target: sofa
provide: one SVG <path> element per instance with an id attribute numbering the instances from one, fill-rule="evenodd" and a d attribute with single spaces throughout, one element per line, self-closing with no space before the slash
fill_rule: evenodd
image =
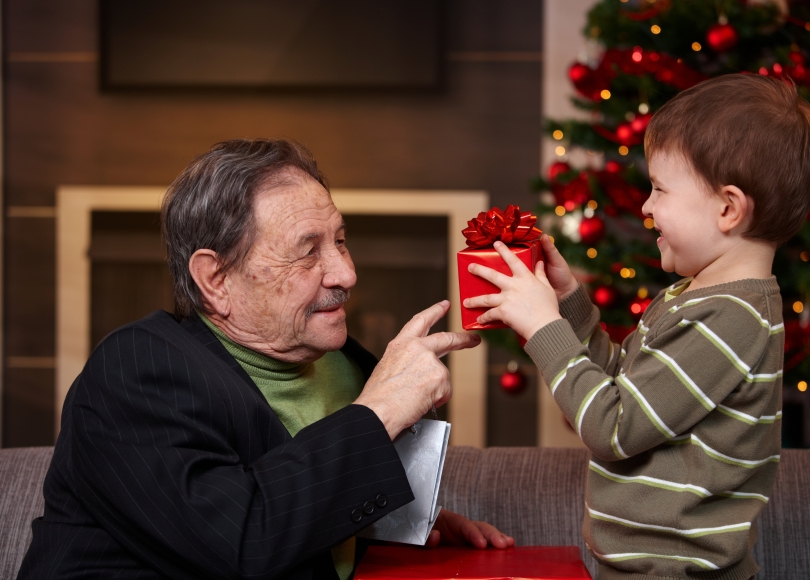
<path id="1" fill-rule="evenodd" d="M 595 578 L 595 563 L 586 550 L 580 534 L 588 458 L 588 451 L 581 449 L 528 448 L 488 448 L 452 447 L 448 451 L 439 498 L 440 505 L 474 519 L 489 521 L 515 538 L 519 545 L 578 545 L 587 565 Z M 810 576 L 810 450 L 787 450 L 783 451 L 775 488 L 770 501 L 758 520 L 758 539 L 753 554 L 761 569 L 758 580 L 807 580 Z M 43 513 L 42 485 L 53 451 L 50 447 L 0 449 L 0 580 L 14 579 L 31 538 L 30 522 Z"/>

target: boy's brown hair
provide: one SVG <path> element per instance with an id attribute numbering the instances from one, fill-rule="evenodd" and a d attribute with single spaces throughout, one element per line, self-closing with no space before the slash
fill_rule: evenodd
<path id="1" fill-rule="evenodd" d="M 793 83 L 755 74 L 730 74 L 708 80 L 678 94 L 664 105 L 652 118 L 645 135 L 645 153 L 648 160 L 657 153 L 681 154 L 710 189 L 715 192 L 727 185 L 737 186 L 754 201 L 754 216 L 745 237 L 783 244 L 801 228 L 810 210 L 810 105 L 800 97 Z"/>

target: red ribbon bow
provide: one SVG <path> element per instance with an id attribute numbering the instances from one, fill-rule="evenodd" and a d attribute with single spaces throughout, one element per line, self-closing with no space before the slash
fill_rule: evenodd
<path id="1" fill-rule="evenodd" d="M 542 231 L 535 227 L 537 217 L 529 212 L 520 212 L 519 206 L 509 205 L 504 211 L 496 207 L 486 212 L 481 212 L 476 218 L 468 221 L 468 227 L 461 231 L 465 237 L 467 245 L 471 248 L 481 248 L 490 246 L 496 241 L 501 241 L 506 244 L 512 244 L 529 242 L 537 239 L 542 235 Z"/>

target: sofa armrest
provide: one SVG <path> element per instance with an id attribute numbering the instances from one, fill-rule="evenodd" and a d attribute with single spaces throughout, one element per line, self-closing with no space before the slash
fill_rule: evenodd
<path id="1" fill-rule="evenodd" d="M 32 520 L 43 515 L 44 509 L 43 484 L 53 453 L 53 447 L 39 447 L 35 448 L 20 448 L 0 449 L 0 527 L 0 579 L 15 578 L 32 538 L 31 524 Z"/>

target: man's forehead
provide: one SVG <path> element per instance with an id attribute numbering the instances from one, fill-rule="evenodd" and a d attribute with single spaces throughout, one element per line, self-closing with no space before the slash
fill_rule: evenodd
<path id="1" fill-rule="evenodd" d="M 299 171 L 289 171 L 285 171 L 262 184 L 254 202 L 260 211 L 270 211 L 278 218 L 283 218 L 289 215 L 311 212 L 323 211 L 330 213 L 337 211 L 332 200 L 331 195 L 320 183 L 311 177 Z"/>
<path id="2" fill-rule="evenodd" d="M 342 216 L 334 205 L 330 195 L 316 180 L 294 179 L 277 182 L 275 186 L 264 188 L 256 198 L 256 217 L 260 223 L 260 228 L 274 237 L 280 236 L 295 244 L 302 244 L 320 236 L 330 235 L 345 227 Z"/>

